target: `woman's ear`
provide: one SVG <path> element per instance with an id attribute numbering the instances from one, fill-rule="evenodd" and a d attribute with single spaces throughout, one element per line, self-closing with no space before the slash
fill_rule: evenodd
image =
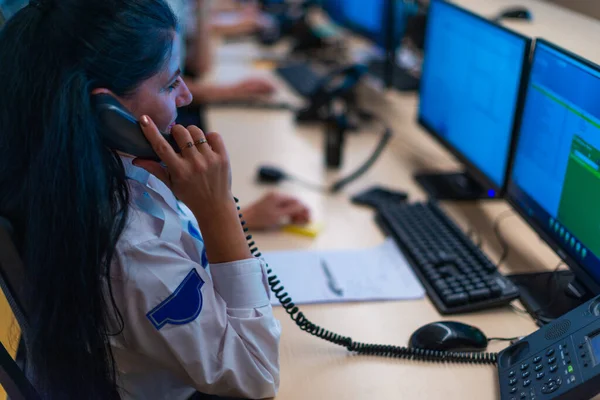
<path id="1" fill-rule="evenodd" d="M 110 90 L 106 88 L 96 88 L 91 91 L 92 96 L 93 95 L 102 94 L 108 94 L 114 96 L 112 97 L 116 97 L 114 93 Z"/>

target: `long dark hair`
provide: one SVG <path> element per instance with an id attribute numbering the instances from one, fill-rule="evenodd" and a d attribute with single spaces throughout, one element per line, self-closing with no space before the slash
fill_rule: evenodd
<path id="1" fill-rule="evenodd" d="M 124 169 L 117 155 L 102 144 L 91 107 L 90 90 L 105 86 L 121 97 L 131 94 L 141 83 L 161 70 L 170 56 L 177 23 L 171 9 L 161 0 L 33 0 L 30 4 L 7 21 L 0 33 L 0 214 L 13 222 L 16 241 L 26 267 L 25 303 L 29 312 L 29 330 L 25 332 L 28 345 L 29 364 L 33 366 L 35 383 L 44 398 L 73 399 L 108 399 L 118 397 L 115 367 L 109 341 L 114 325 L 123 325 L 113 299 L 109 276 L 110 266 L 116 243 L 125 226 L 129 200 Z"/>

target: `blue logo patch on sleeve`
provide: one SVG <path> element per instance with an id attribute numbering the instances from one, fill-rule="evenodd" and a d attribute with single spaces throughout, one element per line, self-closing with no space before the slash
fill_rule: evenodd
<path id="1" fill-rule="evenodd" d="M 158 331 L 168 323 L 175 325 L 181 325 L 186 324 L 196 319 L 201 311 L 203 303 L 201 288 L 205 282 L 201 278 L 195 268 L 190 271 L 182 282 L 170 296 L 149 312 L 146 316 Z"/>

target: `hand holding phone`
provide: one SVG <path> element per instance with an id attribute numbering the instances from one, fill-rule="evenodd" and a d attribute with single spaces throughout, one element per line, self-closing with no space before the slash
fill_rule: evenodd
<path id="1" fill-rule="evenodd" d="M 220 135 L 216 133 L 205 134 L 198 128 L 192 125 L 187 129 L 180 125 L 173 126 L 171 133 L 181 151 L 177 153 L 162 135 L 152 120 L 146 115 L 139 120 L 143 133 L 157 155 L 166 167 L 155 161 L 137 158 L 133 161 L 134 165 L 145 169 L 158 178 L 169 187 L 176 197 L 190 208 L 197 220 L 205 242 L 209 262 L 213 264 L 251 258 L 251 254 L 241 227 L 235 202 L 231 190 L 231 173 L 229 159 L 224 143 Z"/>
<path id="2" fill-rule="evenodd" d="M 159 161 L 161 161 L 146 138 L 138 122 L 116 98 L 111 95 L 106 93 L 92 95 L 92 101 L 100 127 L 100 132 L 105 145 L 112 149 L 141 158 Z M 180 152 L 180 149 L 172 136 L 161 132 L 162 137 L 171 145 L 175 152 Z"/>
<path id="3" fill-rule="evenodd" d="M 140 123 L 143 134 L 158 157 L 167 168 L 155 161 L 138 158 L 134 159 L 134 165 L 139 166 L 146 169 L 166 184 L 180 200 L 184 202 L 192 211 L 211 209 L 217 204 L 230 201 L 233 197 L 231 193 L 231 184 L 229 158 L 221 137 L 216 132 L 206 135 L 197 127 L 191 126 L 186 129 L 180 125 L 174 126 L 171 131 L 171 135 L 181 150 L 178 154 L 161 134 L 152 120 L 147 116 L 143 116 Z"/>

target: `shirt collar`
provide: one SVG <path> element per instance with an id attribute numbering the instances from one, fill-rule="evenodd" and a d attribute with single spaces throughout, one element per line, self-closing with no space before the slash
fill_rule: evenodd
<path id="1" fill-rule="evenodd" d="M 164 183 L 144 169 L 131 164 L 135 157 L 128 156 L 123 154 L 119 154 L 124 166 L 127 177 L 140 183 L 160 195 L 167 204 L 176 212 L 178 212 L 177 200 L 169 188 Z"/>
<path id="2" fill-rule="evenodd" d="M 126 176 L 129 178 L 139 182 L 144 185 L 147 185 L 149 179 L 150 173 L 144 169 L 136 166 L 132 164 L 134 157 L 123 155 L 119 155 L 123 163 L 125 170 Z"/>

